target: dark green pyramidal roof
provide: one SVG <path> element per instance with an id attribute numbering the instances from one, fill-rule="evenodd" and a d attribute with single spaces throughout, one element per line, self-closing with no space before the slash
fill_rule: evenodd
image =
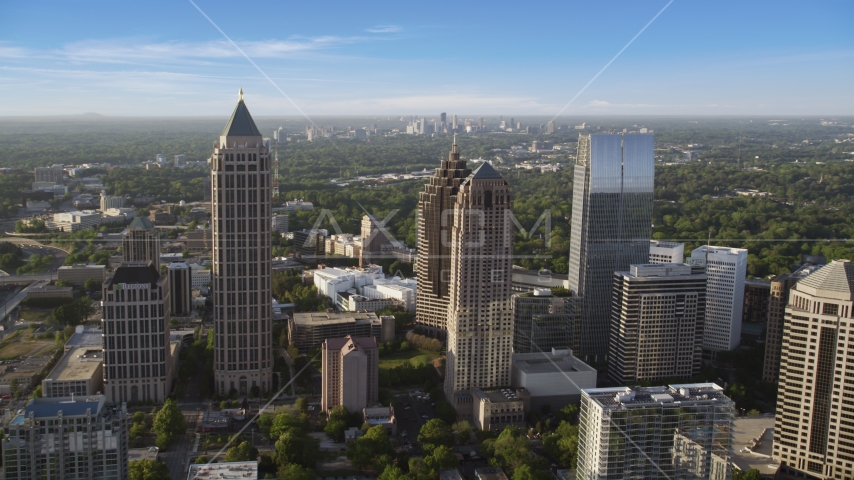
<path id="1" fill-rule="evenodd" d="M 223 131 L 221 136 L 241 136 L 245 137 L 254 136 L 262 136 L 246 106 L 243 99 L 243 93 L 242 88 L 240 90 L 238 103 Z"/>
<path id="2" fill-rule="evenodd" d="M 155 227 L 154 226 L 151 221 L 147 218 L 142 216 L 136 216 L 132 221 L 128 227 L 128 228 L 133 229 L 142 229 L 149 230 Z"/>
<path id="3" fill-rule="evenodd" d="M 503 178 L 493 167 L 490 163 L 484 161 L 472 174 L 472 178 L 477 179 L 501 179 Z"/>

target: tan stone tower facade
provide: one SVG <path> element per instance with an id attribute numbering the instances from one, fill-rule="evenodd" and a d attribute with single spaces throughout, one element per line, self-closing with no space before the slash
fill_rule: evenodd
<path id="1" fill-rule="evenodd" d="M 511 199 L 509 185 L 490 164 L 484 163 L 461 183 L 458 192 L 451 199 L 453 206 L 452 226 L 450 230 L 450 275 L 447 316 L 448 344 L 445 385 L 446 396 L 454 403 L 455 393 L 510 385 L 511 356 L 513 339 L 513 317 L 510 304 L 513 226 L 507 212 L 511 211 Z"/>
<path id="2" fill-rule="evenodd" d="M 450 234 L 452 219 L 451 214 L 454 207 L 452 198 L 457 192 L 461 182 L 471 174 L 471 170 L 466 167 L 466 161 L 461 161 L 457 147 L 454 142 L 448 160 L 443 161 L 420 195 L 418 207 L 418 221 L 417 240 L 418 260 L 416 265 L 417 283 L 417 300 L 416 323 L 434 336 L 444 336 L 447 325 L 447 313 L 449 293 L 451 261 L 451 245 Z"/>
<path id="3" fill-rule="evenodd" d="M 785 309 L 773 448 L 773 458 L 782 462 L 786 471 L 801 477 L 807 474 L 812 478 L 827 479 L 854 479 L 854 453 L 850 433 L 854 426 L 850 412 L 854 411 L 854 401 L 851 397 L 850 376 L 854 368 L 854 343 L 849 343 L 854 326 L 854 265 L 847 260 L 835 260 L 801 279 L 789 292 L 789 302 Z"/>
<path id="4" fill-rule="evenodd" d="M 240 395 L 249 394 L 255 386 L 263 393 L 271 389 L 271 283 L 270 242 L 271 162 L 268 149 L 244 102 L 241 88 L 239 101 L 214 150 L 211 159 L 213 249 L 212 279 L 214 290 L 215 352 L 214 364 L 216 393 L 226 395 L 234 390 Z"/>
<path id="5" fill-rule="evenodd" d="M 158 231 L 148 218 L 137 216 L 123 233 L 122 242 L 122 262 L 142 262 L 151 261 L 158 271 L 160 266 L 160 240 Z"/>

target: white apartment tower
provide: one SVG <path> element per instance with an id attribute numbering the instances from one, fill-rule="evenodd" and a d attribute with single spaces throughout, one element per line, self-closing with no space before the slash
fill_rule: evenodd
<path id="1" fill-rule="evenodd" d="M 707 278 L 705 323 L 703 331 L 703 349 L 712 352 L 734 350 L 740 342 L 745 280 L 746 280 L 748 251 L 744 249 L 712 246 L 702 246 L 692 251 L 689 263 L 698 271 L 704 268 Z"/>
<path id="2" fill-rule="evenodd" d="M 8 480 L 41 479 L 86 480 L 123 480 L 129 478 L 128 463 L 128 442 L 129 416 L 126 404 L 110 406 L 103 394 L 85 397 L 65 397 L 39 398 L 30 400 L 26 407 L 18 411 L 5 427 L 2 442 L 3 466 L 3 478 Z"/>
<path id="3" fill-rule="evenodd" d="M 484 163 L 460 184 L 458 192 L 452 197 L 453 223 L 450 233 L 450 281 L 447 317 L 448 343 L 445 384 L 446 397 L 460 407 L 454 400 L 457 392 L 468 392 L 474 388 L 485 389 L 510 385 L 511 358 L 513 339 L 513 317 L 510 303 L 513 229 L 508 214 L 512 207 L 509 185 L 490 164 Z"/>
<path id="4" fill-rule="evenodd" d="M 847 260 L 835 260 L 797 282 L 789 292 L 789 302 L 785 309 L 773 448 L 773 457 L 783 463 L 785 469 L 801 478 L 806 473 L 810 478 L 829 479 L 854 479 L 854 427 L 851 376 L 854 371 L 854 286 L 854 264 Z"/>
<path id="5" fill-rule="evenodd" d="M 234 391 L 241 395 L 248 395 L 255 386 L 263 393 L 269 391 L 271 384 L 272 358 L 271 351 L 271 247 L 270 243 L 271 211 L 271 162 L 268 149 L 244 102 L 242 88 L 237 105 L 214 148 L 211 159 L 213 251 L 212 282 L 214 289 L 215 354 L 214 363 L 216 392 L 222 396 Z"/>
<path id="6" fill-rule="evenodd" d="M 579 425 L 578 462 L 576 476 L 578 480 L 674 479 L 729 479 L 731 474 L 729 452 L 732 447 L 732 429 L 734 413 L 734 402 L 724 394 L 721 387 L 712 383 L 702 383 L 643 388 L 622 387 L 582 389 Z"/>
<path id="7" fill-rule="evenodd" d="M 137 216 L 132 221 L 123 233 L 122 240 L 122 262 L 152 262 L 159 272 L 160 260 L 160 240 L 158 231 L 147 217 Z"/>
<path id="8" fill-rule="evenodd" d="M 684 244 L 674 242 L 670 242 L 655 240 L 650 240 L 649 264 L 661 264 L 684 263 Z"/>
<path id="9" fill-rule="evenodd" d="M 163 403 L 171 387 L 171 371 L 168 282 L 149 261 L 122 264 L 103 284 L 102 295 L 102 325 L 104 352 L 104 388 L 107 399 L 112 403 L 151 401 L 155 403 Z"/>

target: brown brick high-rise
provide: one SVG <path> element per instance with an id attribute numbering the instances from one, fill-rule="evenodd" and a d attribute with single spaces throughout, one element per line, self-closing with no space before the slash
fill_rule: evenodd
<path id="1" fill-rule="evenodd" d="M 447 323 L 451 260 L 451 243 L 449 233 L 453 223 L 453 204 L 452 197 L 458 192 L 460 184 L 472 172 L 461 159 L 455 142 L 447 160 L 443 161 L 420 195 L 418 207 L 418 226 L 417 239 L 418 259 L 416 268 L 417 278 L 417 300 L 416 323 L 431 334 L 444 337 L 446 333 Z"/>

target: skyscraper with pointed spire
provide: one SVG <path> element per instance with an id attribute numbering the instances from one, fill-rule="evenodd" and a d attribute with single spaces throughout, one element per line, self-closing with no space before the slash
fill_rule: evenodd
<path id="1" fill-rule="evenodd" d="M 450 262 L 450 275 L 447 316 L 447 354 L 445 384 L 446 397 L 454 401 L 456 393 L 468 394 L 472 389 L 491 389 L 510 385 L 511 358 L 513 339 L 513 321 L 510 299 L 513 245 L 513 225 L 507 213 L 512 209 L 509 185 L 489 163 L 484 163 L 460 184 L 458 191 L 451 199 L 452 212 L 449 218 Z"/>
<path id="2" fill-rule="evenodd" d="M 419 197 L 417 241 L 418 259 L 416 266 L 417 284 L 417 302 L 416 323 L 432 335 L 444 337 L 447 324 L 448 297 L 450 278 L 450 234 L 453 196 L 457 194 L 460 184 L 472 172 L 461 159 L 455 141 L 447 159 L 442 162 Z"/>
<path id="3" fill-rule="evenodd" d="M 270 390 L 272 365 L 271 344 L 272 329 L 271 310 L 270 216 L 271 212 L 271 161 L 268 149 L 245 104 L 241 87 L 237 105 L 214 148 L 211 160 L 213 249 L 212 279 L 214 288 L 215 355 L 214 359 L 215 389 L 219 395 L 228 395 L 233 391 L 240 395 L 248 395 L 255 386 L 263 393 Z"/>

